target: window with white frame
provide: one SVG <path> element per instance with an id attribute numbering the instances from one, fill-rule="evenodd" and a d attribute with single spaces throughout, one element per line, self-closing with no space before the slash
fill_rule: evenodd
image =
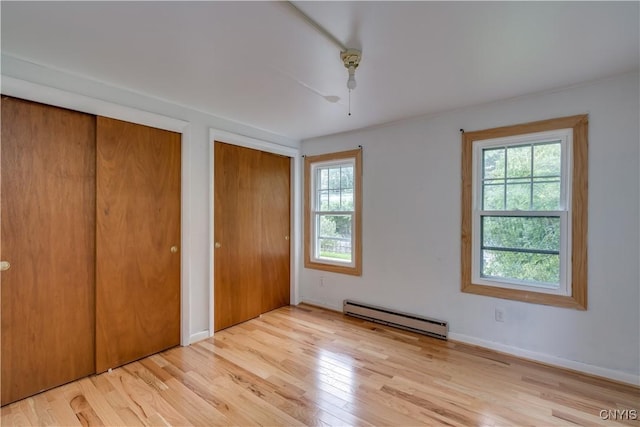
<path id="1" fill-rule="evenodd" d="M 586 115 L 470 133 L 463 136 L 463 226 L 462 291 L 553 305 L 586 309 Z M 576 148 L 579 155 L 577 160 L 574 152 Z"/>
<path id="2" fill-rule="evenodd" d="M 306 233 L 305 244 L 305 267 L 356 275 L 361 275 L 360 234 L 361 225 L 360 216 L 360 190 L 361 182 L 360 175 L 361 150 L 305 157 L 305 229 Z"/>
<path id="3" fill-rule="evenodd" d="M 473 267 L 474 281 L 501 287 L 520 289 L 534 288 L 540 292 L 568 295 L 569 271 L 565 265 L 570 256 L 568 213 L 570 209 L 568 191 L 570 178 L 566 171 L 570 156 L 571 128 L 559 131 L 481 141 L 474 146 L 474 178 L 475 204 L 473 216 Z"/>

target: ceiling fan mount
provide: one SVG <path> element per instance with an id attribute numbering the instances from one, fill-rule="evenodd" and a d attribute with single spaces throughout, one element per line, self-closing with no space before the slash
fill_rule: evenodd
<path id="1" fill-rule="evenodd" d="M 361 51 L 354 49 L 346 49 L 340 53 L 341 60 L 342 60 L 345 67 L 348 71 L 349 75 L 347 83 L 347 86 L 349 90 L 355 89 L 356 86 L 355 73 L 356 68 L 358 67 L 362 56 Z"/>

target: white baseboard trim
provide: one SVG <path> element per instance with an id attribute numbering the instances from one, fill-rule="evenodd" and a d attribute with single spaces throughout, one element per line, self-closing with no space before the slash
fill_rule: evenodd
<path id="1" fill-rule="evenodd" d="M 601 377 L 608 379 L 633 385 L 640 386 L 640 375 L 636 375 L 610 369 L 587 364 L 541 353 L 527 350 L 490 341 L 480 339 L 462 334 L 449 332 L 449 339 L 455 341 L 478 346 L 534 361 Z"/>
<path id="2" fill-rule="evenodd" d="M 197 342 L 208 338 L 211 336 L 209 330 L 205 330 L 194 334 L 191 334 L 189 340 L 189 344 L 192 344 Z"/>
<path id="3" fill-rule="evenodd" d="M 326 303 L 307 298 L 302 298 L 300 302 L 302 304 L 306 303 L 307 304 L 315 306 L 329 310 L 342 312 L 344 310 L 343 309 L 342 305 L 338 306 L 336 306 L 330 305 Z"/>

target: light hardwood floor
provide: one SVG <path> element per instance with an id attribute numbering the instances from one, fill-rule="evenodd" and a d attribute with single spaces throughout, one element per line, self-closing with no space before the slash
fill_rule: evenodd
<path id="1" fill-rule="evenodd" d="M 601 420 L 600 410 L 640 410 L 640 389 L 541 365 L 468 345 L 443 341 L 362 321 L 310 306 L 303 305 L 296 307 L 285 307 L 265 314 L 261 317 L 216 333 L 214 337 L 184 348 L 175 348 L 103 374 L 83 379 L 1 408 L 1 426 L 28 425 L 180 425 L 376 425 L 506 425 L 510 426 L 533 425 L 544 426 L 567 425 L 639 425 L 638 420 Z"/>

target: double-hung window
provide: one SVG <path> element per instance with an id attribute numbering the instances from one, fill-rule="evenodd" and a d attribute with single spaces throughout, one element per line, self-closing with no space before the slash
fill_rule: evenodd
<path id="1" fill-rule="evenodd" d="M 463 184 L 462 291 L 553 305 L 586 309 L 586 162 L 587 148 L 585 115 L 465 134 L 463 138 Z"/>
<path id="2" fill-rule="evenodd" d="M 344 152 L 305 157 L 305 267 L 355 275 L 361 275 L 361 153 L 361 149 Z"/>

